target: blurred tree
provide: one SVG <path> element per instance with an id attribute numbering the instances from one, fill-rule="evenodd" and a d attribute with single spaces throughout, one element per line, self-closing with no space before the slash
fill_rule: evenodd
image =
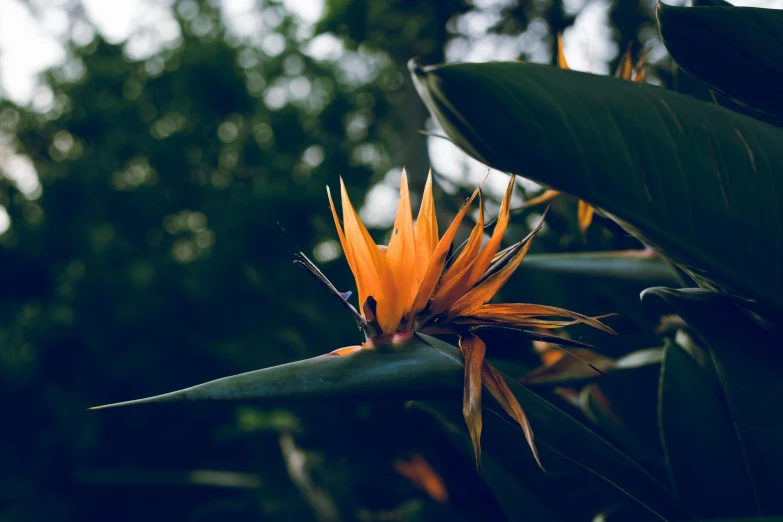
<path id="1" fill-rule="evenodd" d="M 307 459 L 312 481 L 334 498 L 335 508 L 346 521 L 396 509 L 410 520 L 468 520 L 501 516 L 467 459 L 460 458 L 426 414 L 404 410 L 401 405 L 299 408 L 294 413 L 224 406 L 177 409 L 156 408 L 87 414 L 85 408 L 100 403 L 159 393 L 222 376 L 316 355 L 360 339 L 350 318 L 310 279 L 290 263 L 296 246 L 313 255 L 341 288 L 352 288 L 346 264 L 328 262 L 340 256 L 323 188 L 343 174 L 356 203 L 389 169 L 407 164 L 414 187 L 423 183 L 427 166 L 426 111 L 414 91 L 404 65 L 414 55 L 433 62 L 445 60 L 449 44 L 465 36 L 466 17 L 490 13 L 487 32 L 516 38 L 531 29 L 551 49 L 552 33 L 538 34 L 540 20 L 557 30 L 569 23 L 559 2 L 503 3 L 499 7 L 457 2 L 328 2 L 325 17 L 315 28 L 306 26 L 277 2 L 258 3 L 263 44 L 231 34 L 216 2 L 181 0 L 171 6 L 182 36 L 180 45 L 142 60 L 129 58 L 124 49 L 97 36 L 87 45 L 69 44 L 68 61 L 44 77 L 54 101 L 43 113 L 0 99 L 0 133 L 4 150 L 32 163 L 41 188 L 22 192 L 5 161 L 0 182 L 0 201 L 10 216 L 10 228 L 0 238 L 0 398 L 12 444 L 0 445 L 0 520 L 134 520 L 142 517 L 165 520 L 303 520 L 315 516 L 286 471 L 278 434 L 295 432 L 298 441 L 321 453 Z M 429 499 L 394 471 L 392 461 L 421 452 L 443 476 L 453 501 L 446 506 Z M 226 470 L 228 475 L 193 474 L 197 470 Z M 535 46 L 514 53 L 529 59 Z M 85 16 L 76 5 L 73 17 Z"/>

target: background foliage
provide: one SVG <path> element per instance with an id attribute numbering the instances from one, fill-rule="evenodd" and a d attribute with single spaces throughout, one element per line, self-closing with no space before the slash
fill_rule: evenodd
<path id="1" fill-rule="evenodd" d="M 12 223 L 0 239 L 0 402 L 5 421 L 0 457 L 0 520 L 254 520 L 444 520 L 502 519 L 506 506 L 481 485 L 471 461 L 442 425 L 448 421 L 400 403 L 261 408 L 251 405 L 201 405 L 184 408 L 149 407 L 118 412 L 86 413 L 88 406 L 168 391 L 219 377 L 317 355 L 361 340 L 349 316 L 292 262 L 295 245 L 314 257 L 342 290 L 353 286 L 346 264 L 334 251 L 335 236 L 323 189 L 343 175 L 354 200 L 406 164 L 415 193 L 424 183 L 432 141 L 416 131 L 428 128 L 427 114 L 404 67 L 410 56 L 442 62 L 447 50 L 471 45 L 472 23 L 488 19 L 484 32 L 518 47 L 518 57 L 534 61 L 553 60 L 554 34 L 573 23 L 576 12 L 570 2 L 330 2 L 316 27 L 306 27 L 277 2 L 259 2 L 256 8 L 265 21 L 266 43 L 241 40 L 228 32 L 219 9 L 210 2 L 177 1 L 171 5 L 182 34 L 180 45 L 138 62 L 99 36 L 82 45 L 71 42 L 67 63 L 46 73 L 54 103 L 44 112 L 0 99 L 0 137 L 4 148 L 31 159 L 41 188 L 26 192 L 11 179 L 9 163 L 0 163 L 0 200 Z M 576 328 L 574 337 L 595 344 L 602 355 L 613 357 L 660 345 L 657 314 L 641 309 L 637 296 L 645 281 L 615 281 L 522 269 L 503 292 L 525 301 L 558 305 L 584 313 L 623 312 L 611 325 L 623 335 L 610 340 Z M 612 223 L 600 217 L 583 242 L 577 228 L 575 203 L 563 197 L 555 201 L 534 252 L 615 250 L 640 246 Z M 596 494 L 600 490 L 634 518 L 636 508 L 584 472 L 579 476 L 538 476 L 532 490 L 542 499 L 569 498 L 539 512 L 537 519 L 589 520 L 597 507 Z M 616 40 L 637 50 L 656 39 L 651 2 L 616 0 L 610 12 Z M 397 470 L 420 454 L 444 481 L 451 502 L 441 503 Z M 518 355 L 504 366 L 520 375 L 540 364 L 523 339 L 497 334 L 491 356 Z M 436 195 L 443 223 L 459 205 L 467 178 L 441 177 Z M 633 422 L 656 423 L 654 397 L 637 397 L 626 409 L 640 410 Z M 343 50 L 330 58 L 307 51 L 321 35 L 333 35 Z M 659 440 L 629 439 L 624 444 L 644 451 L 661 473 Z M 661 56 L 648 73 L 666 84 L 672 81 L 669 59 Z M 518 213 L 512 238 L 525 233 L 527 213 Z M 624 395 L 620 377 L 605 393 Z M 551 393 L 551 400 L 582 415 L 573 405 Z M 611 437 L 611 426 L 590 425 Z M 632 379 L 658 379 L 643 372 Z M 372 231 L 384 243 L 385 229 Z M 73 21 L 84 17 L 75 7 Z"/>

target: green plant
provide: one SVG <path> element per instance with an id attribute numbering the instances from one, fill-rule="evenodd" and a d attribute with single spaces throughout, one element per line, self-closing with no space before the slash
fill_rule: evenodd
<path id="1" fill-rule="evenodd" d="M 612 518 L 677 520 L 736 517 L 743 520 L 783 516 L 783 378 L 783 169 L 782 86 L 783 12 L 722 6 L 682 8 L 659 5 L 658 18 L 663 41 L 681 68 L 731 102 L 735 110 L 653 86 L 531 64 L 515 63 L 462 64 L 424 67 L 412 62 L 411 69 L 419 94 L 452 141 L 485 164 L 579 197 L 661 255 L 604 254 L 539 258 L 540 266 L 592 274 L 622 266 L 619 275 L 646 281 L 654 262 L 656 279 L 678 280 L 662 259 L 668 260 L 693 279 L 700 288 L 648 288 L 642 295 L 651 316 L 678 315 L 659 329 L 663 346 L 614 360 L 583 350 L 577 365 L 557 361 L 522 378 L 524 386 L 497 362 L 495 390 L 509 390 L 514 397 L 493 393 L 502 403 L 485 403 L 482 473 L 509 519 L 560 520 L 564 515 L 548 496 L 567 489 L 573 480 L 593 491 L 584 511 Z M 354 316 L 372 340 L 365 349 L 339 350 L 326 356 L 226 378 L 165 395 L 122 404 L 210 399 L 301 400 L 392 398 L 418 401 L 439 420 L 450 437 L 469 454 L 471 445 L 459 421 L 459 393 L 470 385 L 472 355 L 422 332 L 384 343 L 375 334 L 393 334 L 405 310 L 388 311 L 389 302 L 365 300 Z M 356 272 L 359 254 L 354 252 L 352 266 L 363 296 L 384 278 Z M 552 473 L 544 487 L 528 445 L 538 449 L 542 465 Z M 466 406 L 464 412 L 477 451 L 475 411 Z M 580 344 L 567 339 L 531 333 L 538 340 L 556 344 Z M 312 266 L 312 272 L 346 304 L 346 299 Z M 514 401 L 523 408 L 524 420 L 512 414 Z"/>

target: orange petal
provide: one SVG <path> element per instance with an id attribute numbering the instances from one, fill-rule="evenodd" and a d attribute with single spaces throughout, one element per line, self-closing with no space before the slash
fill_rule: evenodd
<path id="1" fill-rule="evenodd" d="M 558 66 L 562 69 L 566 70 L 570 69 L 567 63 L 564 53 L 564 49 L 562 32 L 559 32 L 557 36 L 557 43 L 558 51 L 557 58 Z"/>
<path id="2" fill-rule="evenodd" d="M 400 190 L 400 200 L 390 242 L 385 257 L 395 282 L 397 293 L 402 302 L 403 310 L 410 310 L 415 295 L 411 295 L 414 281 L 414 270 L 416 258 L 414 230 L 407 176 L 403 168 Z"/>
<path id="3" fill-rule="evenodd" d="M 447 309 L 458 299 L 467 293 L 479 280 L 486 271 L 498 250 L 506 230 L 509 220 L 510 202 L 513 192 L 515 177 L 512 176 L 507 187 L 493 233 L 490 239 L 466 270 L 465 270 L 435 295 L 432 307 L 433 315 Z"/>
<path id="4" fill-rule="evenodd" d="M 464 378 L 463 405 L 463 415 L 469 431 L 474 448 L 477 469 L 480 465 L 480 457 L 481 453 L 480 440 L 482 428 L 482 410 L 481 402 L 482 380 L 482 368 L 484 364 L 486 345 L 481 339 L 472 333 L 468 333 L 460 338 L 459 345 L 463 355 L 465 371 Z"/>
<path id="5" fill-rule="evenodd" d="M 621 58 L 617 68 L 615 72 L 615 77 L 627 80 L 631 80 L 633 72 L 633 65 L 631 52 L 632 42 L 629 42 L 628 46 L 626 51 Z"/>
<path id="6" fill-rule="evenodd" d="M 567 352 L 562 350 L 549 350 L 542 355 L 543 365 L 533 369 L 517 380 L 525 384 L 551 384 L 595 378 L 610 371 L 614 363 L 613 359 L 603 356 L 591 350 L 583 348 L 571 348 Z M 548 363 L 543 360 L 550 359 Z"/>
<path id="7" fill-rule="evenodd" d="M 520 208 L 525 208 L 549 201 L 560 195 L 560 192 L 555 190 L 546 190 L 537 196 L 529 199 L 524 202 Z"/>
<path id="8" fill-rule="evenodd" d="M 484 234 L 484 215 L 483 202 L 479 191 L 479 215 L 475 226 L 468 240 L 458 258 L 454 261 L 441 278 L 438 289 L 433 299 L 431 307 L 431 314 L 436 315 L 447 309 L 450 305 L 467 292 L 475 282 L 469 284 L 470 267 L 479 254 Z"/>
<path id="9" fill-rule="evenodd" d="M 511 199 L 515 182 L 515 176 L 512 175 L 508 184 L 494 230 L 490 239 L 481 251 L 472 265 L 470 269 L 470 286 L 472 287 L 484 274 L 489 267 L 495 255 L 498 251 L 509 222 L 510 207 Z"/>
<path id="10" fill-rule="evenodd" d="M 518 251 L 506 265 L 480 283 L 457 301 L 448 311 L 448 315 L 452 318 L 469 314 L 480 307 L 494 296 L 507 281 L 519 265 L 529 249 L 533 239 L 543 224 L 544 217 L 543 215 L 536 228 L 531 231 L 526 238 L 519 243 L 520 247 Z"/>
<path id="11" fill-rule="evenodd" d="M 412 454 L 409 462 L 402 460 L 397 460 L 392 464 L 397 472 L 411 481 L 417 487 L 424 491 L 434 500 L 440 503 L 447 503 L 449 498 L 448 491 L 441 477 L 420 454 Z"/>
<path id="12" fill-rule="evenodd" d="M 520 328 L 558 329 L 584 323 L 583 321 L 577 320 L 558 320 L 534 318 L 528 318 L 506 319 L 496 321 L 489 319 L 482 319 L 471 316 L 462 316 L 453 320 L 453 324 L 474 326 L 481 325 L 510 326 Z M 590 318 L 596 320 L 609 316 L 605 315 Z"/>
<path id="13" fill-rule="evenodd" d="M 325 355 L 328 356 L 345 356 L 350 355 L 362 349 L 362 346 L 348 346 L 350 347 L 345 347 L 334 350 Z"/>
<path id="14" fill-rule="evenodd" d="M 364 316 L 362 309 L 362 306 L 364 293 L 355 263 L 351 249 L 350 249 L 341 225 L 337 214 L 329 187 L 327 185 L 327 193 L 331 210 L 342 248 L 350 268 L 354 276 L 360 301 L 359 312 Z"/>
<path id="15" fill-rule="evenodd" d="M 636 83 L 645 83 L 646 77 L 646 73 L 644 69 L 643 68 L 638 70 L 635 74 L 633 81 Z"/>
<path id="16" fill-rule="evenodd" d="M 645 83 L 646 75 L 644 67 L 647 57 L 651 49 L 649 49 L 644 52 L 637 62 L 634 68 L 634 76 L 633 81 L 637 83 Z"/>
<path id="17" fill-rule="evenodd" d="M 432 170 L 430 169 L 426 183 L 418 216 L 414 227 L 415 245 L 415 255 L 414 282 L 411 294 L 410 302 L 414 301 L 420 285 L 423 280 L 432 256 L 438 244 L 438 229 L 432 189 Z"/>
<path id="18" fill-rule="evenodd" d="M 412 312 L 416 313 L 424 309 L 427 305 L 434 291 L 443 270 L 449 250 L 455 235 L 463 219 L 473 200 L 480 190 L 477 188 L 471 196 L 462 207 L 443 236 L 438 243 L 432 255 L 415 300 Z"/>
<path id="19" fill-rule="evenodd" d="M 341 194 L 342 198 L 344 231 L 348 250 L 353 257 L 361 310 L 367 297 L 373 296 L 377 303 L 377 319 L 384 333 L 391 333 L 395 331 L 402 316 L 402 300 L 398 299 L 395 284 L 385 258 L 360 220 L 349 199 L 344 183 L 341 178 Z"/>
<path id="20" fill-rule="evenodd" d="M 516 420 L 522 429 L 534 457 L 540 468 L 545 471 L 540 459 L 534 440 L 532 428 L 526 415 L 505 381 L 499 372 L 485 361 L 482 368 L 482 376 L 484 384 L 488 390 L 503 408 L 509 416 Z"/>
<path id="21" fill-rule="evenodd" d="M 484 212 L 482 195 L 479 191 L 479 216 L 469 238 L 460 254 L 443 275 L 441 279 L 441 286 L 462 272 L 467 266 L 471 264 L 478 254 L 483 240 L 484 220 Z"/>
<path id="22" fill-rule="evenodd" d="M 578 223 L 579 229 L 584 236 L 592 221 L 594 213 L 594 208 L 590 205 L 582 200 L 579 200 L 578 207 Z"/>
<path id="23" fill-rule="evenodd" d="M 598 319 L 557 307 L 534 304 L 514 303 L 510 304 L 501 303 L 499 304 L 486 304 L 468 313 L 463 313 L 461 317 L 479 320 L 485 320 L 517 326 L 531 326 L 541 324 L 557 324 L 564 326 L 580 323 L 584 323 L 608 333 L 615 334 L 614 330 L 602 323 Z M 560 317 L 572 319 L 572 321 L 555 321 L 535 320 L 539 317 Z"/>

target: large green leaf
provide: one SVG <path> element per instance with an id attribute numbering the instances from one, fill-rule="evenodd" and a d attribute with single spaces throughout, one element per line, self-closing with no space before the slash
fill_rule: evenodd
<path id="1" fill-rule="evenodd" d="M 202 400 L 249 400 L 276 403 L 284 401 L 316 401 L 332 399 L 356 400 L 393 399 L 460 398 L 462 393 L 463 379 L 462 369 L 454 364 L 452 359 L 414 337 L 411 341 L 400 345 L 395 350 L 362 349 L 348 355 L 331 354 L 223 378 L 180 390 L 152 397 L 97 407 L 93 409 L 156 403 Z"/>
<path id="2" fill-rule="evenodd" d="M 662 38 L 669 52 L 681 68 L 713 89 L 758 112 L 761 117 L 767 117 L 778 123 L 783 123 L 783 60 L 783 11 L 757 8 L 717 7 L 677 7 L 659 3 L 657 15 Z"/>
<path id="3" fill-rule="evenodd" d="M 759 512 L 763 515 L 783 515 L 783 442 L 783 338 L 779 334 L 761 327 L 749 317 L 749 313 L 724 296 L 709 291 L 692 289 L 682 290 L 655 288 L 643 292 L 643 298 L 653 295 L 660 297 L 678 313 L 696 333 L 710 352 L 727 401 L 733 426 L 743 454 L 744 463 L 750 475 Z M 719 424 L 714 429 L 722 429 L 725 425 Z M 724 465 L 734 466 L 729 459 Z M 723 453 L 718 453 L 721 460 L 725 457 Z"/>
<path id="4" fill-rule="evenodd" d="M 225 399 L 263 401 L 277 403 L 284 401 L 363 400 L 396 398 L 400 399 L 461 398 L 464 367 L 458 348 L 432 337 L 422 335 L 388 349 L 362 349 L 347 355 L 328 355 L 220 379 L 182 390 L 149 398 L 104 406 L 100 408 L 167 402 Z M 689 513 L 646 471 L 606 441 L 563 412 L 508 377 L 504 377 L 529 417 L 539 442 L 558 454 L 601 477 L 664 519 L 688 518 Z M 524 437 L 519 430 L 519 448 L 526 448 Z"/>
<path id="5" fill-rule="evenodd" d="M 658 410 L 661 436 L 672 483 L 680 499 L 701 517 L 738 516 L 758 514 L 752 482 L 745 462 L 741 445 L 733 426 L 729 407 L 725 397 L 711 368 L 702 368 L 685 350 L 675 343 L 666 343 L 661 371 Z"/>
<path id="6" fill-rule="evenodd" d="M 698 100 L 650 85 L 644 85 L 541 65 L 517 63 L 459 64 L 419 68 L 415 63 L 410 66 L 420 95 L 450 138 L 461 148 L 489 166 L 526 177 L 573 194 L 604 210 L 626 228 L 688 271 L 700 284 L 758 300 L 783 316 L 783 147 L 783 129 Z"/>

